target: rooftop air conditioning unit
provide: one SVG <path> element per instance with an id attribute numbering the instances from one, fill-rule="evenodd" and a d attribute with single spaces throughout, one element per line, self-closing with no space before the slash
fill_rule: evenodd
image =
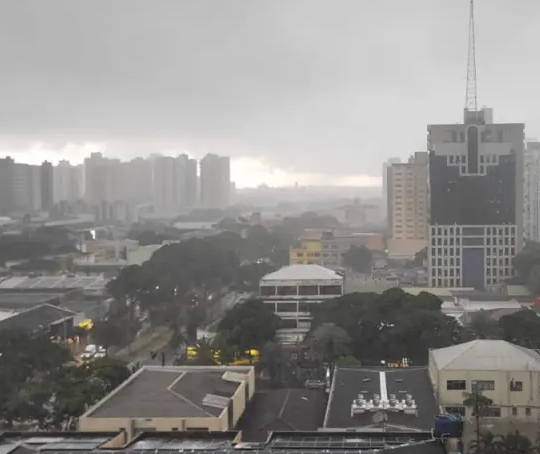
<path id="1" fill-rule="evenodd" d="M 417 415 L 417 411 L 418 409 L 415 400 L 413 399 L 411 394 L 406 394 L 405 397 L 402 402 L 403 406 L 403 412 L 406 414 L 413 415 Z"/>
<path id="2" fill-rule="evenodd" d="M 369 410 L 370 408 L 370 404 L 365 398 L 363 394 L 358 394 L 356 399 L 353 402 L 351 406 L 351 417 L 358 414 L 362 414 Z"/>

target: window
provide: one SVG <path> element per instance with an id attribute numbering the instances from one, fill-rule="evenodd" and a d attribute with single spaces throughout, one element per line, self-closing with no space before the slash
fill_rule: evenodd
<path id="1" fill-rule="evenodd" d="M 466 408 L 463 406 L 449 406 L 445 407 L 445 413 L 455 414 L 459 414 L 463 416 L 466 416 Z"/>
<path id="2" fill-rule="evenodd" d="M 499 407 L 486 407 L 481 409 L 481 416 L 489 418 L 490 417 L 501 417 L 501 408 Z M 475 416 L 474 410 L 473 412 L 473 416 Z"/>
<path id="3" fill-rule="evenodd" d="M 466 381 L 464 380 L 448 380 L 447 383 L 447 390 L 466 390 Z"/>
<path id="4" fill-rule="evenodd" d="M 512 416 L 517 416 L 518 412 L 516 407 L 512 407 Z"/>
<path id="5" fill-rule="evenodd" d="M 510 391 L 515 392 L 519 392 L 523 391 L 523 382 L 519 381 L 515 381 L 513 378 L 510 382 Z"/>
<path id="6" fill-rule="evenodd" d="M 531 416 L 531 409 L 530 407 L 526 407 L 525 411 L 525 415 L 527 416 Z"/>
<path id="7" fill-rule="evenodd" d="M 476 383 L 477 389 L 480 391 L 487 391 L 494 390 L 495 388 L 495 382 L 492 380 L 478 380 Z"/>

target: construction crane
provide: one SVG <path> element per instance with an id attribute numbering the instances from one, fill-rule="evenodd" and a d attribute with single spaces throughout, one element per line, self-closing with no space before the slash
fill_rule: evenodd
<path id="1" fill-rule="evenodd" d="M 466 91 L 465 109 L 469 111 L 478 112 L 477 87 L 476 60 L 475 33 L 474 20 L 474 0 L 470 0 L 470 16 L 469 25 L 468 48 L 467 80 Z"/>

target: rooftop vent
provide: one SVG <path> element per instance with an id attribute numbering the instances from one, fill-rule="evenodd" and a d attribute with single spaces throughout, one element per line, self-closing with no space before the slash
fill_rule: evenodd
<path id="1" fill-rule="evenodd" d="M 204 405 L 209 406 L 221 409 L 223 409 L 227 407 L 230 401 L 230 399 L 226 397 L 216 395 L 212 394 L 208 394 L 203 398 L 202 403 Z"/>

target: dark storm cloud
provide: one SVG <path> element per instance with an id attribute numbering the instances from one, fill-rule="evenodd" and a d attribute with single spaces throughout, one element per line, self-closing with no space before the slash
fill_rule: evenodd
<path id="1" fill-rule="evenodd" d="M 458 122 L 463 102 L 468 4 L 466 0 L 281 0 L 63 0 L 0 0 L 0 133 L 5 139 L 3 149 L 15 149 L 35 141 L 46 142 L 49 148 L 60 147 L 67 142 L 106 142 L 122 156 L 148 154 L 163 147 L 182 147 L 200 153 L 212 151 L 239 156 L 261 156 L 274 165 L 287 169 L 340 174 L 361 173 L 378 174 L 383 157 L 403 155 L 425 146 L 425 124 L 444 121 Z M 480 93 L 495 108 L 516 116 L 510 121 L 526 121 L 528 99 L 511 98 L 501 93 L 500 86 L 517 76 L 523 83 L 523 76 L 514 65 L 522 63 L 534 41 L 527 33 L 537 25 L 540 2 L 521 0 L 478 0 L 478 30 Z M 513 96 L 525 96 L 527 84 L 514 87 Z"/>

